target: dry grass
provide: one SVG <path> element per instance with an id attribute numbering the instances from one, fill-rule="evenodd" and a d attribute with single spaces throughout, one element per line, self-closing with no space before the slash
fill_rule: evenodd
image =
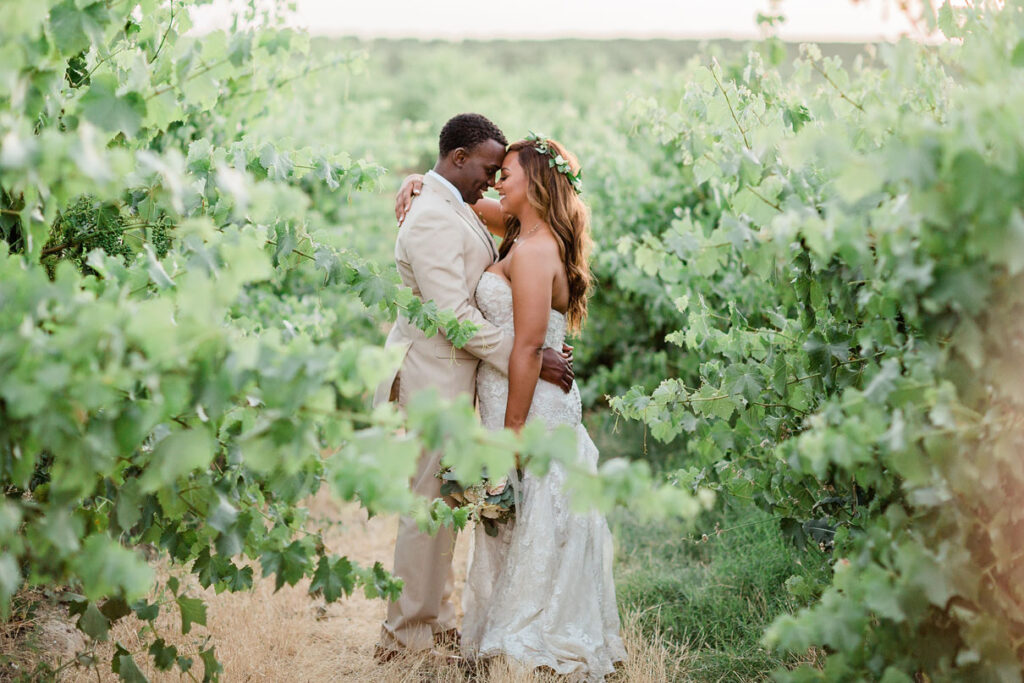
<path id="1" fill-rule="evenodd" d="M 419 683 L 424 680 L 436 683 L 475 683 L 485 681 L 489 683 L 566 683 L 570 678 L 527 669 L 510 660 L 493 660 L 478 672 L 443 664 L 424 656 L 394 660 L 386 665 L 368 668 L 352 677 L 320 680 L 342 680 L 363 683 L 382 681 L 397 683 Z M 629 615 L 623 625 L 623 635 L 629 660 L 619 665 L 617 672 L 608 678 L 608 683 L 660 683 L 685 680 L 683 669 L 685 658 L 681 653 L 670 651 L 660 638 L 644 640 L 634 615 Z"/>
<path id="2" fill-rule="evenodd" d="M 40 589 L 30 589 L 19 592 L 12 601 L 10 615 L 7 620 L 0 622 L 0 681 L 12 679 L 19 675 L 33 671 L 40 660 L 40 653 L 44 654 L 43 661 L 53 669 L 73 659 L 76 653 L 85 647 L 85 636 L 70 623 L 62 606 L 52 604 Z"/>
<path id="3" fill-rule="evenodd" d="M 191 594 L 202 596 L 208 607 L 207 627 L 194 626 L 191 634 L 182 636 L 177 610 L 162 610 L 155 624 L 160 635 L 196 662 L 192 670 L 201 678 L 202 665 L 197 654 L 209 638 L 224 669 L 221 679 L 228 683 L 247 681 L 295 681 L 406 682 L 468 683 L 487 680 L 496 683 L 520 683 L 565 682 L 566 678 L 520 670 L 513 662 L 493 661 L 485 672 L 475 673 L 421 656 L 397 659 L 385 665 L 376 665 L 372 656 L 385 604 L 356 595 L 328 605 L 307 595 L 308 581 L 273 592 L 273 578 L 256 580 L 252 592 L 216 594 L 213 590 L 202 591 L 192 582 Z M 379 560 L 390 568 L 397 523 L 396 517 L 367 519 L 363 510 L 351 505 L 339 506 L 327 496 L 319 496 L 309 503 L 315 517 L 327 521 L 325 534 L 329 547 L 365 565 Z M 685 680 L 682 670 L 686 657 L 658 640 L 643 639 L 636 617 L 627 615 L 622 631 L 630 658 L 608 682 L 634 681 L 638 683 Z M 117 681 L 107 665 L 114 651 L 112 643 L 103 643 L 97 651 L 101 674 L 81 668 L 64 671 L 61 681 Z M 138 633 L 143 623 L 128 616 L 111 629 L 111 638 L 135 653 L 144 647 Z M 468 550 L 468 534 L 461 534 L 455 550 L 457 597 L 461 592 Z M 135 661 L 153 683 L 183 680 L 179 672 L 159 673 L 143 655 Z M 166 566 L 157 569 L 166 576 Z"/>

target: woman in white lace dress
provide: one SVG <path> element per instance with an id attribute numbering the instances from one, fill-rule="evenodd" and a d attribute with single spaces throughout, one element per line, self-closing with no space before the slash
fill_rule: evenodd
<path id="1" fill-rule="evenodd" d="M 577 431 L 577 463 L 596 470 L 598 451 L 581 423 L 580 394 L 575 384 L 569 393 L 539 379 L 542 350 L 546 347 L 560 349 L 567 331 L 578 331 L 586 315 L 590 275 L 586 258 L 590 245 L 588 211 L 579 196 L 579 165 L 556 141 L 533 136 L 510 146 L 496 186 L 501 202 L 482 198 L 473 207 L 492 232 L 503 238 L 499 260 L 482 275 L 476 290 L 476 303 L 486 318 L 515 336 L 508 377 L 495 367 L 481 363 L 477 383 L 481 420 L 490 429 L 521 429 L 527 421 L 540 420 L 552 428 L 566 424 Z M 530 667 L 546 667 L 573 680 L 602 681 L 626 655 L 620 636 L 612 572 L 613 550 L 609 528 L 600 513 L 571 513 L 563 488 L 566 470 L 554 462 L 545 477 L 525 473 L 515 522 L 500 526 L 497 537 L 487 536 L 482 525 L 476 526 L 464 597 L 463 651 L 470 657 L 483 658 L 504 655 Z"/>

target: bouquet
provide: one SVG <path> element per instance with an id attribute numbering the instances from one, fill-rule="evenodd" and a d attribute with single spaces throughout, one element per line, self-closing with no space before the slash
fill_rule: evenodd
<path id="1" fill-rule="evenodd" d="M 506 524 L 515 517 L 515 501 L 516 493 L 507 475 L 495 480 L 485 478 L 479 482 L 468 486 L 459 482 L 452 468 L 448 466 L 443 466 L 436 475 L 442 482 L 440 493 L 454 500 L 459 508 L 468 507 L 470 511 L 470 518 L 484 526 L 485 533 L 490 536 L 498 536 L 498 524 Z M 516 469 L 516 480 L 522 483 L 522 470 Z"/>

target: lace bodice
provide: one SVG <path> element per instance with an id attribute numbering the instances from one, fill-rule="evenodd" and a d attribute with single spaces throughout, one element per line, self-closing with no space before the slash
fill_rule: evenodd
<path id="1" fill-rule="evenodd" d="M 514 336 L 512 293 L 510 286 L 502 276 L 485 270 L 477 286 L 476 299 L 480 310 L 489 321 Z M 567 321 L 565 315 L 552 308 L 545 339 L 545 347 L 560 348 L 564 341 L 567 329 Z"/>
<path id="2" fill-rule="evenodd" d="M 552 384 L 539 379 L 527 419 L 541 419 L 551 426 L 558 424 L 575 425 L 581 422 L 581 402 L 578 388 L 575 383 L 568 394 Z M 512 291 L 505 279 L 496 273 L 485 271 L 478 284 L 476 292 L 477 305 L 488 321 L 504 330 L 510 336 L 514 335 Z M 500 429 L 504 424 L 504 416 L 508 391 L 508 379 L 499 369 L 482 362 L 478 375 L 477 387 L 482 423 L 490 429 Z M 544 345 L 547 348 L 561 349 L 567 330 L 566 316 L 553 308 L 550 312 Z"/>

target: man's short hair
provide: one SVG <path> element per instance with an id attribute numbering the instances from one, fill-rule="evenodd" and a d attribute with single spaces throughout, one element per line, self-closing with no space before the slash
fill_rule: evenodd
<path id="1" fill-rule="evenodd" d="M 473 113 L 464 113 L 455 116 L 448 120 L 441 130 L 439 141 L 439 151 L 442 158 L 446 157 L 452 150 L 463 146 L 467 151 L 480 144 L 492 139 L 498 142 L 503 146 L 507 146 L 507 141 L 501 130 L 492 122 L 482 115 Z"/>

